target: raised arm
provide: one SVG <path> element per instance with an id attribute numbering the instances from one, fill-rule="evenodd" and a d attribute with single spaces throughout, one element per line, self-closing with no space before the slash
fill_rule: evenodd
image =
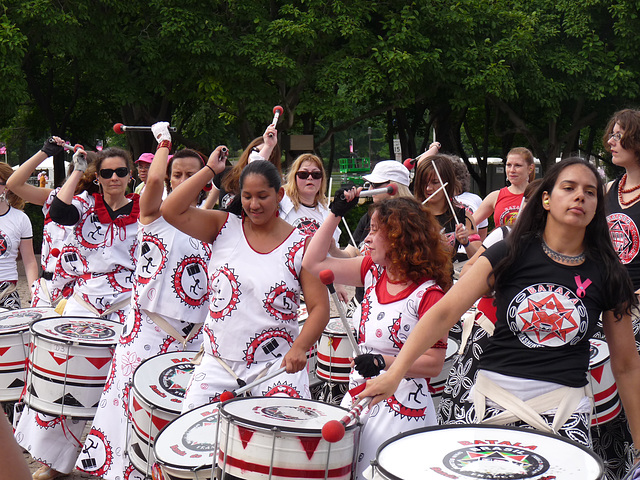
<path id="1" fill-rule="evenodd" d="M 140 198 L 140 222 L 145 225 L 150 223 L 160 217 L 160 209 L 164 190 L 167 167 L 168 157 L 171 145 L 162 140 L 166 140 L 171 143 L 171 136 L 168 128 L 169 122 L 158 122 L 151 127 L 160 146 L 157 150 L 148 172 L 144 190 Z"/>
<path id="2" fill-rule="evenodd" d="M 263 135 L 263 143 L 257 147 L 260 155 L 263 159 L 269 161 L 269 159 L 273 150 L 277 144 L 277 131 L 274 125 L 269 125 L 265 131 Z M 251 157 L 250 155 L 249 162 L 252 161 Z"/>
<path id="3" fill-rule="evenodd" d="M 38 205 L 44 205 L 52 189 L 38 187 L 28 184 L 27 182 L 31 175 L 36 169 L 47 157 L 56 155 L 63 150 L 62 146 L 65 142 L 59 137 L 54 136 L 44 142 L 43 148 L 31 157 L 18 168 L 10 177 L 7 182 L 7 188 L 26 201 L 26 202 Z"/>
<path id="4" fill-rule="evenodd" d="M 391 396 L 396 390 L 400 382 L 419 357 L 439 339 L 447 335 L 449 330 L 474 303 L 478 299 L 489 291 L 487 284 L 487 278 L 493 269 L 487 257 L 481 257 L 470 271 L 451 288 L 444 297 L 425 313 L 411 333 L 394 362 L 387 372 L 374 379 L 368 381 L 365 390 L 359 394 L 360 398 L 371 396 L 373 405 Z"/>
<path id="5" fill-rule="evenodd" d="M 78 149 L 73 156 L 74 169 L 58 192 L 56 196 L 59 200 L 68 205 L 71 205 L 76 188 L 82 177 L 87 167 L 86 152 L 82 149 Z"/>
<path id="6" fill-rule="evenodd" d="M 355 188 L 344 193 L 346 201 L 339 198 L 343 191 L 338 189 L 329 214 L 311 239 L 306 249 L 303 261 L 303 267 L 317 277 L 322 270 L 329 269 L 333 271 L 336 283 L 345 285 L 362 286 L 360 271 L 363 257 L 349 258 L 336 258 L 328 255 L 330 247 L 333 241 L 333 233 L 338 226 L 343 215 L 358 202 Z"/>
<path id="7" fill-rule="evenodd" d="M 208 243 L 212 243 L 228 217 L 226 212 L 198 208 L 191 205 L 205 185 L 212 180 L 214 175 L 223 171 L 225 167 L 225 160 L 221 153 L 224 147 L 218 146 L 211 154 L 205 166 L 197 173 L 182 183 L 173 191 L 167 197 L 162 203 L 160 210 L 166 221 L 188 235 Z"/>

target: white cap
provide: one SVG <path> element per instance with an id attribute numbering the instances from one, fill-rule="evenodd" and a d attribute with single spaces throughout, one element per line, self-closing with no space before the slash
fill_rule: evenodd
<path id="1" fill-rule="evenodd" d="M 363 176 L 364 179 L 372 183 L 376 183 L 377 184 L 391 181 L 408 187 L 410 183 L 410 171 L 401 163 L 394 160 L 386 160 L 377 163 L 370 174 Z"/>

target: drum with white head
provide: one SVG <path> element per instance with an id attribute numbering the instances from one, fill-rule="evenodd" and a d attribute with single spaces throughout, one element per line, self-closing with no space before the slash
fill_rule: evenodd
<path id="1" fill-rule="evenodd" d="M 348 339 L 347 334 L 340 319 L 333 318 L 328 323 L 318 343 L 317 376 L 323 380 L 331 382 L 348 383 L 351 369 L 351 362 L 350 358 L 354 355 L 352 347 Z"/>
<path id="2" fill-rule="evenodd" d="M 155 460 L 153 453 L 154 441 L 159 432 L 173 420 L 179 416 L 182 408 L 182 402 L 194 368 L 192 361 L 197 352 L 189 351 L 163 353 L 149 358 L 140 363 L 133 374 L 129 408 L 130 427 L 127 451 L 130 460 L 134 467 L 141 472 L 149 475 Z"/>
<path id="3" fill-rule="evenodd" d="M 184 413 L 167 425 L 157 436 L 154 443 L 154 453 L 156 462 L 152 470 L 152 476 L 154 480 L 174 480 L 181 479 L 204 480 L 212 480 L 212 467 L 215 455 L 218 415 L 218 404 L 207 404 Z"/>
<path id="4" fill-rule="evenodd" d="M 348 411 L 340 407 L 311 400 L 275 396 L 239 398 L 221 404 L 218 465 L 222 473 L 222 478 L 237 477 L 247 480 L 286 480 L 316 478 L 326 478 L 336 480 L 350 480 L 352 473 L 360 426 L 354 423 L 347 425 L 344 436 L 339 442 L 330 443 L 322 438 L 322 428 L 329 420 L 340 420 Z"/>
<path id="5" fill-rule="evenodd" d="M 27 308 L 23 309 L 11 310 L 1 309 L 0 314 L 0 401 L 18 401 L 22 392 L 26 379 L 26 368 L 30 338 L 29 326 L 35 321 L 46 318 L 59 317 L 60 315 L 52 308 Z"/>
<path id="6" fill-rule="evenodd" d="M 590 341 L 590 358 L 588 376 L 589 383 L 592 390 L 595 406 L 591 424 L 594 426 L 605 423 L 610 421 L 619 415 L 622 408 L 610 362 L 608 345 L 604 340 L 592 338 Z"/>
<path id="7" fill-rule="evenodd" d="M 379 480 L 441 480 L 445 478 L 455 478 L 461 480 L 495 479 L 561 480 L 597 480 L 605 478 L 602 460 L 585 447 L 559 436 L 522 428 L 478 425 L 448 425 L 422 428 L 404 433 L 390 439 L 381 445 L 371 468 L 366 471 L 365 478 Z"/>
<path id="8" fill-rule="evenodd" d="M 25 403 L 36 411 L 54 415 L 64 415 L 81 419 L 92 419 L 95 414 L 103 388 L 106 382 L 115 346 L 120 336 L 122 327 L 119 323 L 99 318 L 69 317 L 61 317 L 38 320 L 30 326 L 32 346 L 29 357 L 25 398 Z"/>

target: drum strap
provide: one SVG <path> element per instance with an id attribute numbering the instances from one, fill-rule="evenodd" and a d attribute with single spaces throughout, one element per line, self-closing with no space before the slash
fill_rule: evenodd
<path id="1" fill-rule="evenodd" d="M 130 303 L 130 298 L 123 300 L 112 305 L 103 312 L 101 313 L 91 304 L 88 302 L 77 293 L 73 293 L 73 297 L 79 304 L 99 317 L 105 317 L 121 309 L 125 306 Z"/>
<path id="2" fill-rule="evenodd" d="M 213 357 L 217 360 L 220 365 L 234 378 L 240 387 L 244 387 L 247 382 L 240 378 L 236 373 L 221 357 L 214 355 Z M 257 374 L 253 382 L 256 382 L 265 376 L 268 372 L 270 368 L 273 364 L 273 362 L 268 362 L 264 368 Z"/>
<path id="3" fill-rule="evenodd" d="M 461 344 L 457 354 L 463 354 L 467 342 L 471 334 L 474 322 L 478 324 L 480 328 L 481 328 L 487 332 L 488 336 L 492 336 L 495 329 L 494 323 L 483 313 L 478 313 L 476 319 L 473 312 L 471 312 L 462 317 L 463 324 L 461 340 Z"/>
<path id="4" fill-rule="evenodd" d="M 531 399 L 525 402 L 490 380 L 479 371 L 473 389 L 473 400 L 478 420 L 482 418 L 481 423 L 493 425 L 503 425 L 518 421 L 522 421 L 539 430 L 550 433 L 557 433 L 577 407 L 584 396 L 592 397 L 589 386 L 574 388 L 565 386 Z M 486 407 L 486 398 L 489 398 L 501 406 L 505 411 L 488 419 L 484 419 Z M 552 426 L 550 427 L 539 414 L 557 407 Z"/>
<path id="5" fill-rule="evenodd" d="M 6 285 L 6 287 L 0 291 L 0 302 L 1 302 L 18 289 L 16 283 L 15 283 L 8 281 L 6 282 L 2 282 L 2 284 Z"/>
<path id="6" fill-rule="evenodd" d="M 182 349 L 184 350 L 187 342 L 193 338 L 199 331 L 201 326 L 204 323 L 194 324 L 186 338 L 179 333 L 166 319 L 157 313 L 145 309 L 141 310 L 159 327 L 166 333 L 177 341 L 182 344 Z"/>

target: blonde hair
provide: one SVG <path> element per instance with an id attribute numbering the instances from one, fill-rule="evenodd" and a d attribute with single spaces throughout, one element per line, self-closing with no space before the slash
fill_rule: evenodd
<path id="1" fill-rule="evenodd" d="M 297 157 L 287 175 L 287 182 L 284 188 L 287 195 L 291 200 L 296 210 L 299 208 L 301 203 L 300 196 L 296 180 L 296 175 L 305 161 L 309 161 L 315 164 L 321 171 L 323 176 L 319 190 L 316 194 L 314 201 L 315 204 L 326 206 L 328 202 L 325 192 L 327 184 L 327 176 L 322 161 L 317 155 L 306 153 Z"/>

